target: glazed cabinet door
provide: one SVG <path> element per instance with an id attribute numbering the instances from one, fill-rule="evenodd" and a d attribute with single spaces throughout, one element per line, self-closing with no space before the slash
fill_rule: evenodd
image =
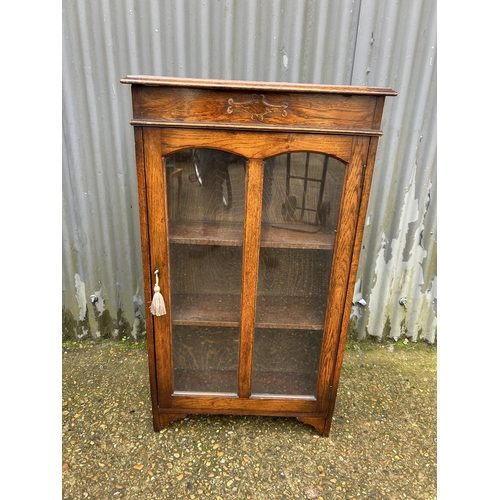
<path id="1" fill-rule="evenodd" d="M 267 160 L 264 174 L 255 338 L 254 343 L 252 379 L 252 395 L 264 397 L 293 397 L 314 399 L 317 395 L 318 373 L 329 290 L 334 248 L 346 168 L 346 164 L 333 156 L 302 151 L 296 151 L 275 156 Z"/>
<path id="2" fill-rule="evenodd" d="M 170 406 L 170 395 L 197 395 L 236 396 L 238 392 L 238 366 L 239 362 L 242 284 L 246 159 L 238 155 L 211 148 L 185 148 L 166 155 L 162 155 L 157 136 L 152 138 L 152 155 L 148 158 L 146 149 L 149 188 L 148 195 L 154 200 L 149 211 L 155 229 L 151 239 L 151 269 L 160 268 L 160 286 L 165 285 L 164 297 L 170 314 L 154 318 L 157 361 L 157 370 L 160 406 Z"/>
<path id="3" fill-rule="evenodd" d="M 362 188 L 362 175 L 369 139 L 307 134 L 282 134 L 237 132 L 230 135 L 220 131 L 161 129 L 145 127 L 143 131 L 151 270 L 158 269 L 159 284 L 166 303 L 167 315 L 153 317 L 158 407 L 188 412 L 217 412 L 231 411 L 260 414 L 295 414 L 303 418 L 326 418 L 336 354 L 342 322 Z"/>

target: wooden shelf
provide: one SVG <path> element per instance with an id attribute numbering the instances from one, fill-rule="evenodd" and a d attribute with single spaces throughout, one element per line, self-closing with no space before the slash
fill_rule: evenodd
<path id="1" fill-rule="evenodd" d="M 172 324 L 177 325 L 206 326 L 238 327 L 240 314 L 240 296 L 234 295 L 220 295 L 212 294 L 210 295 L 176 295 L 172 296 Z"/>
<path id="2" fill-rule="evenodd" d="M 238 374 L 236 370 L 199 370 L 174 368 L 174 395 L 185 394 L 196 394 L 205 393 L 215 395 L 219 393 L 237 396 L 238 378 Z"/>
<path id="3" fill-rule="evenodd" d="M 181 222 L 171 222 L 169 226 L 169 235 L 170 241 L 181 244 L 204 245 L 242 246 L 243 238 L 243 223 L 202 221 L 183 221 Z"/>
<path id="4" fill-rule="evenodd" d="M 317 298 L 291 297 L 277 297 L 266 296 L 258 297 L 256 328 L 314 330 L 322 330 L 324 319 L 324 307 Z M 172 300 L 172 321 L 174 325 L 238 327 L 240 320 L 240 296 L 236 295 L 173 295 Z"/>
<path id="5" fill-rule="evenodd" d="M 241 246 L 243 241 L 243 223 L 213 222 L 200 222 L 184 221 L 169 224 L 170 241 L 180 244 L 233 246 Z M 261 231 L 261 247 L 272 248 L 310 249 L 327 250 L 332 250 L 334 242 L 335 235 L 327 233 L 322 230 L 317 231 L 316 227 L 308 225 L 282 224 L 270 225 L 264 224 Z"/>
<path id="6" fill-rule="evenodd" d="M 252 373 L 252 397 L 259 397 L 263 398 L 270 397 L 300 397 L 308 396 L 313 399 L 316 392 L 317 373 L 294 372 L 258 371 L 254 370 Z"/>
<path id="7" fill-rule="evenodd" d="M 276 248 L 311 249 L 326 250 L 332 250 L 335 236 L 324 232 L 324 230 L 317 231 L 316 226 L 311 226 L 292 224 L 283 224 L 272 225 L 264 224 L 261 231 L 261 247 Z M 311 228 L 318 232 L 310 232 Z"/>
<path id="8" fill-rule="evenodd" d="M 324 315 L 325 309 L 318 298 L 260 296 L 257 300 L 256 328 L 263 328 L 290 329 L 311 330 L 323 330 Z"/>

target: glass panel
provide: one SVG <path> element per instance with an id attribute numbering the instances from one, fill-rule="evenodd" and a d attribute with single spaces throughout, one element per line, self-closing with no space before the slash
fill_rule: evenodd
<path id="1" fill-rule="evenodd" d="M 252 392 L 261 394 L 314 395 L 316 388 L 317 373 L 322 337 L 320 331 L 310 330 L 266 329 L 256 329 L 255 335 Z"/>
<path id="2" fill-rule="evenodd" d="M 237 378 L 239 347 L 239 328 L 226 328 L 220 327 L 214 328 L 176 325 L 173 330 L 174 360 L 174 387 L 177 392 L 188 391 L 186 392 L 231 393 L 237 393 Z"/>
<path id="3" fill-rule="evenodd" d="M 173 333 L 174 392 L 238 392 L 237 370 L 239 349 L 239 333 L 242 262 L 242 247 L 245 185 L 245 159 L 232 154 L 212 149 L 193 149 L 165 157 L 167 180 L 167 196 L 169 229 L 172 319 Z"/>
<path id="4" fill-rule="evenodd" d="M 276 394 L 306 396 L 315 396 L 316 382 L 336 230 L 345 171 L 345 164 L 334 158 L 312 153 L 289 153 L 267 160 L 265 166 L 263 208 L 257 306 L 252 388 L 252 394 Z"/>

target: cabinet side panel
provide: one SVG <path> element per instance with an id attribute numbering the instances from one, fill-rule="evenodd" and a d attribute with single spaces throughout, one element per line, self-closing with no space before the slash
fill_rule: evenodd
<path id="1" fill-rule="evenodd" d="M 347 168 L 342 198 L 337 237 L 335 243 L 333 262 L 330 278 L 330 284 L 325 323 L 322 352 L 318 377 L 318 411 L 326 411 L 328 406 L 328 400 L 330 396 L 332 375 L 335 367 L 335 361 L 346 304 L 348 282 L 350 274 L 351 264 L 362 192 L 362 179 L 369 139 L 359 137 L 354 140 L 352 161 Z"/>
<path id="2" fill-rule="evenodd" d="M 144 132 L 144 147 L 147 201 L 149 224 L 150 256 L 150 265 L 149 276 L 152 281 L 154 271 L 158 269 L 159 284 L 166 308 L 166 314 L 162 316 L 154 316 L 153 320 L 158 398 L 158 406 L 167 407 L 170 401 L 170 396 L 173 391 L 172 376 L 172 347 L 170 289 L 170 273 L 168 243 L 167 210 L 165 169 L 163 165 L 161 151 L 161 134 L 158 129 L 146 128 Z"/>
<path id="3" fill-rule="evenodd" d="M 143 131 L 142 127 L 135 127 L 134 132 L 136 159 L 136 166 L 141 236 L 142 262 L 144 291 L 144 298 L 146 306 L 145 316 L 147 341 L 148 361 L 153 417 L 153 425 L 155 430 L 160 430 L 159 416 L 157 410 L 158 403 L 157 394 L 156 369 L 155 342 L 152 316 L 148 313 L 147 304 L 151 303 L 152 298 L 151 293 L 152 288 L 151 281 L 151 273 L 148 222 L 146 185 L 143 136 Z"/>
<path id="4" fill-rule="evenodd" d="M 385 98 L 382 96 L 380 96 L 376 98 L 376 103 L 374 112 L 373 117 L 372 127 L 375 129 L 380 129 L 382 120 L 384 104 L 385 104 Z"/>
<path id="5" fill-rule="evenodd" d="M 378 138 L 371 138 L 368 151 L 368 155 L 364 174 L 362 196 L 357 223 L 356 236 L 353 252 L 348 286 L 341 331 L 336 354 L 333 378 L 330 384 L 332 388 L 330 398 L 327 418 L 325 432 L 329 432 L 334 409 L 344 356 L 344 351 L 347 338 L 351 309 L 350 305 L 353 296 L 362 242 L 365 223 L 374 168 L 375 159 L 378 143 Z"/>

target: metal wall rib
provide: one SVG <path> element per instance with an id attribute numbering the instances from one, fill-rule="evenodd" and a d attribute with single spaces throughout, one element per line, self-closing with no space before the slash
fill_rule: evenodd
<path id="1" fill-rule="evenodd" d="M 137 194 L 129 86 L 120 85 L 119 80 L 130 73 L 187 77 L 386 86 L 396 89 L 399 97 L 387 99 L 383 123 L 384 135 L 380 140 L 354 301 L 365 300 L 367 305 L 353 305 L 352 326 L 359 338 L 388 336 L 436 341 L 436 5 L 434 0 L 404 2 L 365 0 L 270 0 L 266 1 L 138 0 L 74 0 L 63 3 L 63 326 L 67 336 L 144 336 L 144 313 Z M 406 297 L 406 308 L 398 302 Z"/>
<path id="2" fill-rule="evenodd" d="M 353 309 L 353 325 L 361 336 L 365 335 L 420 338 L 434 343 L 436 336 L 437 279 L 436 274 L 436 70 L 436 10 L 434 2 L 381 2 L 364 0 L 362 4 L 352 84 L 388 86 L 398 90 L 398 98 L 387 100 L 383 123 L 384 137 L 380 142 L 359 270 L 355 303 L 362 297 L 368 306 L 355 305 Z M 400 305 L 400 301 L 406 300 L 406 306 Z"/>

